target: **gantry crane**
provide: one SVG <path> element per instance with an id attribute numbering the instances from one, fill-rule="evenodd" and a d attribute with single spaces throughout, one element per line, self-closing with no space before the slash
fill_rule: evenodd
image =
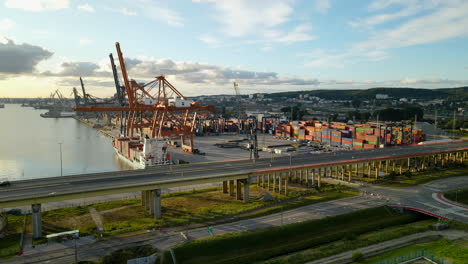
<path id="1" fill-rule="evenodd" d="M 132 137 L 138 131 L 142 137 L 144 128 L 149 133 L 145 134 L 154 138 L 171 139 L 180 138 L 182 147 L 184 151 L 194 153 L 193 140 L 194 128 L 197 116 L 199 111 L 206 113 L 214 109 L 214 107 L 200 104 L 186 99 L 172 84 L 168 82 L 164 76 L 157 76 L 154 80 L 142 85 L 138 84 L 135 80 L 129 79 L 123 55 L 120 48 L 120 44 L 117 41 L 116 48 L 125 89 L 123 92 L 120 88 L 118 80 L 116 66 L 112 65 L 117 92 L 117 96 L 106 102 L 96 104 L 83 107 L 77 107 L 74 111 L 93 112 L 100 112 L 121 111 L 122 115 L 121 118 L 125 120 L 125 135 Z M 120 103 L 109 107 L 109 102 L 118 102 Z M 113 59 L 110 54 L 111 64 L 113 64 Z"/>

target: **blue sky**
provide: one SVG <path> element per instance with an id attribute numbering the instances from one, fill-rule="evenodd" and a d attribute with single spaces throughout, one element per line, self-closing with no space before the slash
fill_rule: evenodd
<path id="1" fill-rule="evenodd" d="M 115 42 L 119 40 L 126 58 L 130 77 L 140 81 L 148 81 L 162 73 L 186 95 L 233 93 L 232 81 L 238 82 L 242 93 L 271 92 L 294 90 L 367 88 L 372 87 L 417 87 L 436 88 L 468 85 L 468 37 L 468 0 L 462 0 L 208 0 L 179 1 L 153 0 L 98 0 L 92 1 L 58 0 L 0 0 L 0 97 L 46 96 L 58 88 L 68 97 L 72 87 L 79 85 L 78 77 L 83 76 L 90 93 L 100 96 L 108 96 L 113 93 L 112 78 L 107 55 L 111 52 L 115 54 Z"/>

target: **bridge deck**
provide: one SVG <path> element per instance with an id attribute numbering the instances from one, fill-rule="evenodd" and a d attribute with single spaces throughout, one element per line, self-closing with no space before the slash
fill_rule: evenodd
<path id="1" fill-rule="evenodd" d="M 382 149 L 303 155 L 270 159 L 261 159 L 254 162 L 246 160 L 206 163 L 201 163 L 186 165 L 169 166 L 153 169 L 98 173 L 36 179 L 12 182 L 10 187 L 0 187 L 0 208 L 17 206 L 87 197 L 92 197 L 109 194 L 173 187 L 212 182 L 219 182 L 234 179 L 245 179 L 251 175 L 274 170 L 278 171 L 298 167 L 321 167 L 361 162 L 369 160 L 395 159 L 441 151 L 449 151 L 466 150 L 467 142 L 450 143 L 404 147 L 394 147 Z"/>

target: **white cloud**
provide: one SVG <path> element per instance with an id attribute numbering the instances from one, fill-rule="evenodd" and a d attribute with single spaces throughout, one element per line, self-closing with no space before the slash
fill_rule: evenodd
<path id="1" fill-rule="evenodd" d="M 210 35 L 206 34 L 205 34 L 201 36 L 200 35 L 199 40 L 200 40 L 205 43 L 213 47 L 215 47 L 219 45 L 220 43 L 220 41 L 216 38 Z"/>
<path id="2" fill-rule="evenodd" d="M 293 10 L 290 0 L 259 0 L 255 1 L 243 0 L 238 0 L 234 1 L 230 0 L 193 0 L 193 2 L 202 3 L 213 3 L 218 13 L 215 18 L 220 21 L 224 26 L 223 32 L 229 36 L 240 37 L 270 29 L 286 22 L 290 20 L 289 16 L 292 14 Z"/>
<path id="3" fill-rule="evenodd" d="M 401 18 L 407 17 L 415 14 L 420 11 L 421 11 L 420 7 L 414 6 L 410 6 L 398 12 L 394 13 L 380 14 L 376 15 L 363 19 L 359 19 L 354 21 L 350 21 L 348 24 L 354 27 L 365 27 L 372 26 L 392 21 Z"/>
<path id="4" fill-rule="evenodd" d="M 79 5 L 77 8 L 80 10 L 87 12 L 91 12 L 91 13 L 95 12 L 95 10 L 91 5 L 87 4 L 82 4 L 84 5 Z"/>
<path id="5" fill-rule="evenodd" d="M 321 49 L 317 49 L 305 54 L 299 54 L 299 56 L 307 58 L 307 63 L 306 61 L 305 66 L 319 68 L 343 68 L 345 65 L 345 58 L 349 56 L 349 54 L 343 53 L 338 53 L 334 51 L 330 51 Z"/>
<path id="6" fill-rule="evenodd" d="M 128 16 L 136 16 L 137 14 L 138 13 L 134 11 L 130 11 L 130 10 L 126 8 L 122 8 L 121 10 L 120 8 L 120 12 L 125 15 Z"/>
<path id="7" fill-rule="evenodd" d="M 407 22 L 392 29 L 375 32 L 371 39 L 357 44 L 355 48 L 364 49 L 375 49 L 379 50 L 403 47 L 431 43 L 441 41 L 447 39 L 459 37 L 468 36 L 468 1 L 456 6 L 445 7 L 429 14 L 412 19 Z"/>
<path id="8" fill-rule="evenodd" d="M 34 1 L 28 0 L 6 0 L 5 3 L 5 7 L 10 8 L 14 8 L 21 9 L 29 11 L 38 11 L 55 10 L 67 8 L 69 7 L 69 0 L 32 0 Z"/>
<path id="9" fill-rule="evenodd" d="M 296 26 L 298 27 L 293 28 L 293 30 L 287 33 L 274 33 L 270 35 L 268 39 L 274 42 L 292 43 L 305 41 L 317 39 L 317 37 L 307 32 L 311 30 L 311 26 L 304 24 L 301 25 Z"/>
<path id="10" fill-rule="evenodd" d="M 15 25 L 14 21 L 8 18 L 5 18 L 0 20 L 0 30 L 5 31 L 7 31 L 13 28 Z"/>
<path id="11" fill-rule="evenodd" d="M 326 13 L 331 6 L 331 0 L 314 0 L 313 5 L 315 10 L 321 13 Z"/>
<path id="12" fill-rule="evenodd" d="M 142 15 L 147 18 L 152 20 L 162 22 L 170 26 L 176 27 L 180 27 L 184 26 L 184 20 L 182 16 L 176 11 L 168 7 L 163 6 L 150 0 L 136 0 L 132 1 L 128 1 L 126 5 L 130 8 L 126 10 L 128 15 L 132 15 L 137 13 Z"/>
<path id="13" fill-rule="evenodd" d="M 89 39 L 80 39 L 79 42 L 80 45 L 88 45 L 92 43 L 93 41 Z"/>

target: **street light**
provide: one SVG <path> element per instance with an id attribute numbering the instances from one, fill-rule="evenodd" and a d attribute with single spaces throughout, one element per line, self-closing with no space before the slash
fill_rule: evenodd
<path id="1" fill-rule="evenodd" d="M 62 159 L 62 143 L 60 143 L 62 142 L 58 143 L 60 147 L 60 172 L 61 174 L 59 175 L 63 176 L 63 172 Z"/>

